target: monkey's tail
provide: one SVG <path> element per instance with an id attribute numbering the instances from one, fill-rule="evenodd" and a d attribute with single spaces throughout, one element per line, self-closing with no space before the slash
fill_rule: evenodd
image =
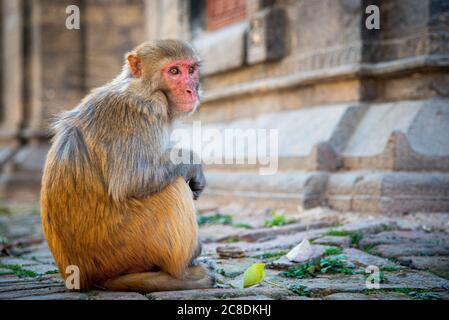
<path id="1" fill-rule="evenodd" d="M 187 268 L 185 276 L 181 279 L 177 279 L 162 271 L 129 274 L 110 279 L 103 283 L 102 287 L 111 291 L 134 291 L 146 293 L 160 291 L 186 290 L 193 289 L 201 289 L 213 287 L 214 279 L 203 266 L 194 266 Z"/>

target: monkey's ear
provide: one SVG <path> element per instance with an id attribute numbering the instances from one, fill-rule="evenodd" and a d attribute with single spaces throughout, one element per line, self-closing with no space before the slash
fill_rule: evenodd
<path id="1" fill-rule="evenodd" d="M 134 77 L 140 78 L 142 74 L 141 63 L 141 58 L 136 55 L 132 53 L 129 53 L 127 56 L 127 60 L 132 74 L 133 74 Z"/>

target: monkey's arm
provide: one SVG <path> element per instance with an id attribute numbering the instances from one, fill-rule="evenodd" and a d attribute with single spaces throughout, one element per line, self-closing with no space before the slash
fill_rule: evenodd
<path id="1" fill-rule="evenodd" d="M 206 183 L 201 164 L 191 163 L 184 163 L 174 164 L 170 159 L 170 150 L 160 156 L 151 155 L 146 151 L 144 147 L 136 147 L 129 149 L 129 141 L 120 141 L 120 138 L 112 144 L 109 154 L 118 155 L 110 157 L 106 175 L 107 175 L 108 193 L 116 200 L 123 200 L 129 198 L 143 198 L 159 192 L 174 181 L 176 177 L 182 177 L 188 182 L 193 193 L 194 199 L 197 199 L 204 188 Z M 128 148 L 123 148 L 126 144 Z"/>

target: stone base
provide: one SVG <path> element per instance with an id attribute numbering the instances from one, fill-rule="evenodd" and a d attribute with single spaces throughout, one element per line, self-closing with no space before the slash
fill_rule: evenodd
<path id="1" fill-rule="evenodd" d="M 383 212 L 449 212 L 449 173 L 435 172 L 350 172 L 346 173 L 336 173 L 330 176 L 328 183 L 325 197 L 327 204 L 334 208 L 339 210 Z"/>
<path id="2" fill-rule="evenodd" d="M 298 208 L 306 209 L 318 206 L 328 206 L 343 211 L 378 212 L 388 213 L 393 212 L 449 212 L 449 173 L 433 172 L 387 172 L 358 171 L 354 172 L 331 173 L 323 172 L 284 172 L 271 176 L 261 176 L 256 172 L 239 172 L 235 173 L 223 172 L 207 172 L 208 188 L 205 192 L 205 197 L 219 203 L 237 201 L 253 206 L 255 202 L 261 205 L 294 210 Z"/>
<path id="3" fill-rule="evenodd" d="M 328 179 L 328 172 L 306 172 L 296 171 L 294 172 L 280 172 L 274 175 L 259 175 L 258 172 L 206 172 L 208 187 L 205 192 L 206 197 L 213 198 L 215 202 L 223 203 L 223 201 L 257 202 L 262 203 L 266 206 L 269 202 L 274 206 L 279 206 L 291 208 L 296 210 L 299 206 L 305 208 L 309 208 L 318 206 L 324 202 L 322 190 L 324 190 Z"/>

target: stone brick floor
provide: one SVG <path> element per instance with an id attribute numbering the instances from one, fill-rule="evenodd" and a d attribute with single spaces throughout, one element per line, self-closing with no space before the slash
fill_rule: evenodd
<path id="1" fill-rule="evenodd" d="M 84 293 L 68 292 L 65 288 L 41 232 L 39 215 L 36 209 L 8 210 L 17 212 L 0 212 L 0 299 L 90 299 L 94 300 L 113 299 L 283 299 L 291 300 L 312 299 L 386 299 L 449 299 L 449 214 L 414 213 L 390 215 L 347 213 L 336 212 L 327 208 L 317 208 L 293 214 L 287 212 L 281 221 L 284 225 L 273 227 L 264 227 L 265 221 L 273 221 L 270 210 L 251 210 L 233 204 L 223 207 L 200 208 L 200 232 L 203 243 L 202 260 L 207 260 L 215 269 L 217 284 L 214 289 L 150 293 L 146 295 L 134 292 L 113 292 L 93 291 Z M 285 253 L 305 238 L 310 239 L 314 255 L 309 265 L 292 263 L 285 258 Z M 254 263 L 266 263 L 266 277 L 263 283 L 247 289 L 242 288 L 243 271 Z M 381 272 L 380 289 L 367 289 L 365 268 L 370 265 L 377 266 Z M 338 262 L 325 274 L 319 264 L 330 260 Z M 236 258 L 220 258 L 215 250 L 221 246 L 221 254 L 227 254 Z M 297 272 L 300 277 L 286 277 Z"/>

